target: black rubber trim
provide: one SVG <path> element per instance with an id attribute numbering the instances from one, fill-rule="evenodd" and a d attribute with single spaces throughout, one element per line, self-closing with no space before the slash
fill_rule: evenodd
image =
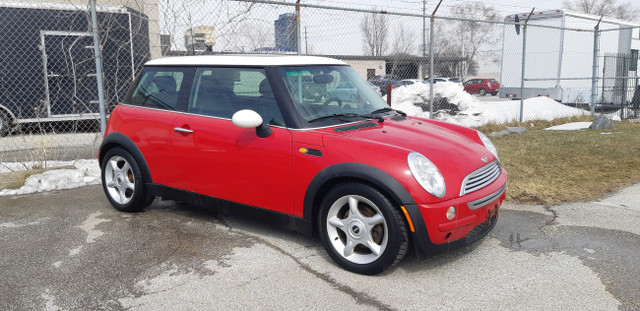
<path id="1" fill-rule="evenodd" d="M 132 140 L 125 135 L 119 132 L 111 132 L 108 136 L 104 138 L 99 150 L 99 161 L 100 167 L 102 167 L 102 163 L 105 152 L 103 152 L 104 147 L 109 147 L 109 145 L 120 146 L 129 152 L 134 158 L 138 164 L 138 166 L 148 182 L 152 183 L 153 181 L 152 176 L 149 169 L 146 161 L 141 151 Z"/>
<path id="2" fill-rule="evenodd" d="M 283 227 L 310 236 L 313 230 L 312 224 L 299 217 L 252 206 L 229 201 L 196 193 L 157 184 L 146 184 L 154 195 L 168 199 L 186 203 L 205 208 L 209 208 L 220 214 L 233 215 L 237 215 L 260 222 L 266 222 L 278 227 Z"/>
<path id="3" fill-rule="evenodd" d="M 457 249 L 473 244 L 485 237 L 495 226 L 497 222 L 497 216 L 491 217 L 491 221 L 488 220 L 475 227 L 469 232 L 467 236 L 457 240 L 441 244 L 433 244 L 430 239 L 422 218 L 420 218 L 422 225 L 418 226 L 415 223 L 415 219 L 410 211 L 411 218 L 414 219 L 414 224 L 416 231 L 414 235 L 413 243 L 417 258 L 423 259 L 427 256 L 430 256 L 445 252 L 451 251 Z M 419 227 L 425 231 L 420 233 L 418 227 Z M 409 211 L 409 206 L 406 206 L 407 210 Z M 416 205 L 412 208 L 418 209 Z"/>
<path id="4" fill-rule="evenodd" d="M 321 150 L 313 149 L 309 149 L 311 148 L 307 149 L 307 153 L 306 154 L 313 156 L 322 157 L 323 155 L 322 151 Z"/>
<path id="5" fill-rule="evenodd" d="M 288 128 L 298 129 L 302 128 L 302 121 L 295 108 L 295 104 L 288 94 L 290 94 L 284 82 L 277 71 L 276 67 L 270 66 L 266 66 L 264 69 L 273 93 L 282 115 L 284 119 L 285 123 Z"/>
<path id="6" fill-rule="evenodd" d="M 424 220 L 418 206 L 415 204 L 406 204 L 404 205 L 412 220 L 415 231 L 411 233 L 412 237 L 412 242 L 416 256 L 420 259 L 424 259 L 430 252 L 433 248 L 433 244 L 430 239 Z"/>
<path id="7" fill-rule="evenodd" d="M 352 125 L 337 127 L 333 129 L 336 132 L 347 132 L 354 131 L 362 129 L 370 128 L 379 126 L 377 124 L 373 122 L 366 122 L 364 123 L 360 123 Z"/>
<path id="8" fill-rule="evenodd" d="M 314 203 L 318 200 L 317 196 L 319 192 L 325 192 L 329 190 L 328 185 L 332 185 L 336 179 L 348 179 L 363 180 L 375 186 L 392 197 L 389 198 L 395 203 L 402 205 L 415 205 L 415 202 L 408 192 L 397 180 L 387 173 L 375 167 L 359 163 L 349 163 L 341 163 L 329 166 L 320 171 L 312 180 L 309 184 L 306 191 L 303 206 L 303 216 L 306 221 L 313 223 L 315 219 L 316 213 Z"/>

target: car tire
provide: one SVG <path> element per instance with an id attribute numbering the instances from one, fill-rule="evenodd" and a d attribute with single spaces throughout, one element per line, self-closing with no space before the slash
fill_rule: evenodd
<path id="1" fill-rule="evenodd" d="M 492 92 L 491 95 L 493 96 L 495 96 L 499 93 L 497 92 Z"/>
<path id="2" fill-rule="evenodd" d="M 318 221 L 318 228 L 324 247 L 332 259 L 342 268 L 355 273 L 370 275 L 378 274 L 395 265 L 404 257 L 408 248 L 408 236 L 406 226 L 399 212 L 382 193 L 367 185 L 356 183 L 345 183 L 333 187 L 323 199 L 319 210 Z"/>
<path id="3" fill-rule="evenodd" d="M 129 152 L 119 147 L 115 147 L 107 152 L 102 163 L 101 169 L 102 187 L 110 203 L 117 209 L 124 212 L 139 212 L 143 210 L 153 201 L 154 197 L 149 193 L 145 183 L 145 178 L 142 173 L 137 162 Z"/>
<path id="4" fill-rule="evenodd" d="M 11 130 L 12 126 L 12 122 L 11 119 L 7 113 L 1 110 L 0 111 L 0 136 L 4 136 L 8 134 Z"/>
<path id="5" fill-rule="evenodd" d="M 487 92 L 486 91 L 484 88 L 481 88 L 479 91 L 479 95 L 481 96 L 485 96 Z"/>

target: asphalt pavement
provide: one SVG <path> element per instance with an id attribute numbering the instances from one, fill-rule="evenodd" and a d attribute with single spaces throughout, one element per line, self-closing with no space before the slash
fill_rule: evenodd
<path id="1" fill-rule="evenodd" d="M 0 310 L 640 310 L 640 265 L 638 259 L 640 252 L 640 184 L 625 189 L 599 202 L 575 203 L 552 207 L 506 204 L 502 207 L 499 220 L 493 232 L 480 242 L 468 247 L 420 260 L 410 254 L 397 266 L 379 276 L 362 276 L 342 270 L 331 261 L 318 240 L 263 223 L 230 216 L 220 216 L 213 210 L 157 200 L 145 212 L 133 214 L 118 212 L 109 205 L 99 185 L 32 195 L 0 197 Z"/>

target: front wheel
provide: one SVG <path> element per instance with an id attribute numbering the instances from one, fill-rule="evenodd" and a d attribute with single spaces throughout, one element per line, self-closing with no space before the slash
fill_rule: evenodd
<path id="1" fill-rule="evenodd" d="M 363 184 L 352 183 L 338 185 L 331 189 L 322 202 L 318 219 L 319 230 L 324 247 L 335 262 L 344 269 L 357 273 L 371 275 L 380 273 L 398 263 L 405 256 L 408 246 L 408 237 L 405 224 L 398 211 L 385 196 L 375 189 Z"/>
<path id="2" fill-rule="evenodd" d="M 484 88 L 481 88 L 479 91 L 479 95 L 481 96 L 485 96 L 487 92 L 486 91 Z"/>
<path id="3" fill-rule="evenodd" d="M 102 187 L 109 201 L 116 209 L 126 212 L 137 212 L 141 211 L 152 202 L 153 198 L 148 192 L 145 185 L 144 178 L 138 164 L 130 153 L 121 148 L 117 147 L 107 151 L 101 167 L 102 175 Z"/>

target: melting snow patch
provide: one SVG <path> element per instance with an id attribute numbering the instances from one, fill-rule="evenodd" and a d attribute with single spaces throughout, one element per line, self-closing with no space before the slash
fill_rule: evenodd
<path id="1" fill-rule="evenodd" d="M 58 190 L 75 188 L 88 185 L 100 184 L 100 169 L 96 160 L 79 160 L 75 161 L 48 162 L 46 167 L 52 167 L 74 165 L 75 169 L 55 169 L 43 172 L 43 173 L 30 176 L 26 179 L 25 183 L 20 189 L 6 189 L 0 191 L 0 196 L 5 195 L 16 195 Z M 26 167 L 33 167 L 28 163 L 3 163 L 1 172 L 13 171 L 23 169 Z"/>
<path id="2" fill-rule="evenodd" d="M 571 122 L 573 123 L 569 123 L 550 127 L 545 129 L 546 130 L 558 130 L 562 131 L 575 130 L 580 130 L 589 128 L 589 126 L 593 123 L 591 122 Z"/>
<path id="3" fill-rule="evenodd" d="M 101 231 L 94 228 L 98 225 L 103 222 L 109 222 L 105 219 L 96 218 L 102 214 L 101 212 L 97 212 L 90 215 L 79 227 L 84 230 L 87 234 L 86 243 L 93 243 L 95 239 L 105 234 Z"/>

